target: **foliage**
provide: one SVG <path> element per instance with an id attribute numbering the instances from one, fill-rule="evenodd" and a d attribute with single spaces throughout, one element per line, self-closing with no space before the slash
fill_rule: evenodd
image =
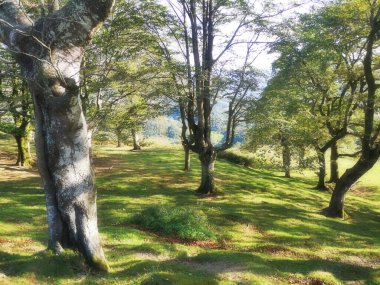
<path id="1" fill-rule="evenodd" d="M 245 154 L 235 152 L 233 151 L 227 150 L 218 153 L 218 157 L 225 160 L 229 161 L 229 162 L 244 166 L 245 167 L 257 167 L 257 163 L 255 161 L 252 157 L 247 157 L 247 155 Z"/>
<path id="2" fill-rule="evenodd" d="M 153 120 L 148 120 L 145 124 L 143 128 L 143 133 L 146 138 L 153 137 L 165 137 L 174 141 L 180 142 L 181 128 L 180 123 L 179 121 L 174 119 L 167 116 L 159 116 Z"/>
<path id="3" fill-rule="evenodd" d="M 163 99 L 163 93 L 168 91 L 163 88 L 167 79 L 166 71 L 160 51 L 157 44 L 157 40 L 147 27 L 146 19 L 149 15 L 149 11 L 158 6 L 149 1 L 142 3 L 135 1 L 120 1 L 115 9 L 113 20 L 105 24 L 101 32 L 93 39 L 92 44 L 88 49 L 82 71 L 82 98 L 83 106 L 91 128 L 98 131 L 110 130 L 114 132 L 119 139 L 126 136 L 132 130 L 139 131 L 147 120 L 151 119 L 161 114 L 169 103 Z M 153 25 L 154 19 L 149 17 L 149 23 Z"/>
<path id="4" fill-rule="evenodd" d="M 202 240 L 215 239 L 215 235 L 212 231 L 206 215 L 200 210 L 196 210 L 189 206 L 174 207 L 170 205 L 156 205 L 147 207 L 133 218 L 133 222 L 136 223 L 146 229 L 171 237 L 177 237 L 186 240 Z"/>

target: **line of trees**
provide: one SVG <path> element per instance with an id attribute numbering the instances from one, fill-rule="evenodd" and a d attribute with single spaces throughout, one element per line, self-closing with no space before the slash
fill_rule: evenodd
<path id="1" fill-rule="evenodd" d="M 352 185 L 374 165 L 379 157 L 380 143 L 379 134 L 380 130 L 378 88 L 376 77 L 378 63 L 376 55 L 379 34 L 380 4 L 376 1 L 338 1 L 287 22 L 271 28 L 277 40 L 271 45 L 272 51 L 280 55 L 273 65 L 274 75 L 263 92 L 261 97 L 254 105 L 248 118 L 253 125 L 249 132 L 249 143 L 254 146 L 269 140 L 275 140 L 282 148 L 284 170 L 288 178 L 292 153 L 304 153 L 308 149 L 314 149 L 319 167 L 317 189 L 325 190 L 326 164 L 325 160 L 326 152 L 330 150 L 330 168 L 331 176 L 329 182 L 334 182 L 335 186 L 329 206 L 325 212 L 331 217 L 344 217 L 344 197 Z M 358 157 L 357 162 L 340 176 L 338 170 L 338 159 L 342 156 Z M 355 140 L 358 150 L 351 153 L 339 153 L 339 143 L 350 138 Z"/>

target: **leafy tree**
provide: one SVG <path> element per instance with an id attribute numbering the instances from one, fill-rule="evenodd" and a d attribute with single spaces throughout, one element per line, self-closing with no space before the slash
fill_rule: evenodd
<path id="1" fill-rule="evenodd" d="M 246 53 L 242 64 L 240 68 L 228 69 L 229 70 L 222 69 L 220 74 L 214 76 L 213 105 L 220 100 L 228 104 L 227 117 L 226 132 L 223 144 L 219 150 L 224 150 L 234 146 L 236 130 L 239 125 L 245 121 L 246 114 L 248 113 L 249 108 L 256 99 L 255 96 L 259 86 L 259 79 L 264 75 L 252 67 L 255 58 L 252 59 L 254 42 L 250 40 L 247 44 Z"/>
<path id="2" fill-rule="evenodd" d="M 262 146 L 269 146 L 272 151 L 280 148 L 279 152 L 282 154 L 282 167 L 286 177 L 290 178 L 292 156 L 298 153 L 303 153 L 306 148 L 312 143 L 314 131 L 317 126 L 307 118 L 308 114 L 308 109 L 299 95 L 297 86 L 289 80 L 287 73 L 279 72 L 269 81 L 260 98 L 251 105 L 250 111 L 246 117 L 249 123 L 249 127 L 246 134 L 245 147 L 257 149 Z"/>
<path id="3" fill-rule="evenodd" d="M 145 9 L 149 9 L 150 2 L 122 1 L 115 9 L 113 21 L 106 24 L 102 32 L 97 35 L 88 51 L 82 72 L 83 83 L 82 88 L 82 100 L 86 115 L 89 119 L 92 130 L 110 129 L 114 130 L 120 144 L 122 136 L 129 132 L 133 138 L 135 150 L 140 149 L 136 135 L 147 120 L 156 116 L 164 109 L 166 102 L 162 102 L 163 88 L 167 76 L 165 68 L 162 64 L 162 58 L 154 36 L 146 27 L 146 21 L 144 13 Z"/>
<path id="4" fill-rule="evenodd" d="M 377 1 L 345 1 L 343 7 L 342 11 L 349 11 L 354 19 L 358 19 L 363 24 L 357 27 L 365 36 L 363 40 L 364 44 L 363 49 L 365 55 L 362 66 L 365 78 L 365 89 L 362 90 L 365 95 L 363 106 L 364 117 L 363 121 L 364 125 L 361 129 L 361 153 L 360 157 L 353 167 L 347 169 L 337 182 L 332 195 L 329 206 L 326 211 L 329 216 L 336 217 L 344 217 L 344 206 L 345 196 L 347 192 L 357 180 L 365 174 L 378 160 L 380 156 L 380 143 L 379 139 L 380 127 L 380 123 L 375 114 L 379 112 L 378 87 L 375 77 L 376 67 L 376 61 L 375 54 L 379 38 L 380 26 L 380 3 Z M 335 7 L 341 9 L 340 5 Z"/>
<path id="5" fill-rule="evenodd" d="M 281 54 L 275 65 L 276 69 L 287 73 L 288 79 L 293 82 L 305 104 L 309 106 L 309 120 L 316 121 L 319 127 L 314 129 L 316 135 L 313 144 L 317 154 L 319 165 L 319 178 L 317 189 L 326 189 L 325 182 L 326 169 L 325 162 L 325 152 L 331 148 L 331 164 L 332 176 L 330 181 L 335 182 L 338 177 L 338 167 L 337 163 L 338 155 L 337 142 L 348 134 L 350 130 L 350 124 L 359 105 L 362 89 L 363 74 L 358 71 L 358 66 L 363 55 L 361 51 L 362 43 L 360 39 L 350 40 L 347 35 L 357 35 L 358 31 L 350 25 L 352 18 L 345 16 L 339 21 L 334 18 L 336 7 L 331 6 L 321 9 L 309 15 L 304 15 L 285 32 L 278 32 L 279 40 L 272 48 Z M 340 29 L 345 30 L 345 34 L 340 33 L 337 40 L 336 31 Z"/>
<path id="6" fill-rule="evenodd" d="M 267 19 L 271 17 L 272 5 L 266 2 L 255 5 L 255 1 L 168 1 L 171 8 L 171 14 L 176 23 L 170 24 L 171 36 L 178 47 L 173 54 L 179 54 L 185 67 L 181 75 L 175 78 L 175 82 L 181 82 L 181 93 L 186 95 L 180 101 L 181 118 L 184 132 L 182 136 L 183 144 L 192 151 L 198 154 L 202 169 L 201 183 L 197 190 L 198 193 L 207 194 L 215 192 L 214 171 L 214 166 L 218 150 L 214 146 L 211 140 L 212 109 L 214 92 L 213 79 L 215 75 L 215 65 L 232 50 L 233 46 L 249 42 L 256 45 L 259 41 L 258 37 Z M 231 33 L 226 33 L 224 29 L 228 24 L 235 25 Z M 247 38 L 247 32 L 256 33 L 256 37 L 252 40 Z M 170 47 L 165 49 L 170 50 Z"/>
<path id="7" fill-rule="evenodd" d="M 16 139 L 18 153 L 16 165 L 23 166 L 29 166 L 32 162 L 30 151 L 29 142 L 31 137 L 32 123 L 32 119 L 31 115 L 32 111 L 32 104 L 30 95 L 27 88 L 25 80 L 22 79 L 17 68 L 13 62 L 9 60 L 9 63 L 3 64 L 2 69 L 5 72 L 2 72 L 0 80 L 0 105 L 3 111 L 0 117 L 0 131 L 11 135 Z M 5 58 L 5 54 L 2 58 Z M 6 118 L 12 118 L 10 120 Z"/>

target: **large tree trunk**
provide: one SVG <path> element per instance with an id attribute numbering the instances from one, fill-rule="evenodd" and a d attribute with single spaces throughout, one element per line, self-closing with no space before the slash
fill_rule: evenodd
<path id="1" fill-rule="evenodd" d="M 36 121 L 36 140 L 37 162 L 44 184 L 48 221 L 49 238 L 48 247 L 57 254 L 66 246 L 74 247 L 82 253 L 90 265 L 98 269 L 108 271 L 108 266 L 100 242 L 97 225 L 96 196 L 90 159 L 90 153 L 87 129 L 79 98 L 79 73 L 84 49 L 99 24 L 106 19 L 114 2 L 113 0 L 73 0 L 61 9 L 34 22 L 29 18 L 18 0 L 4 0 L 0 6 L 0 20 L 5 21 L 7 25 L 0 25 L 0 40 L 8 46 L 14 57 L 21 67 L 22 74 L 27 79 L 33 99 Z"/>
<path id="2" fill-rule="evenodd" d="M 327 215 L 331 217 L 339 217 L 344 218 L 344 206 L 345 196 L 347 192 L 358 179 L 364 175 L 369 169 L 371 169 L 378 159 L 378 155 L 374 155 L 366 158 L 361 157 L 355 165 L 351 168 L 346 170 L 342 176 L 337 182 L 332 195 L 329 206 L 327 209 Z"/>
<path id="3" fill-rule="evenodd" d="M 318 185 L 317 183 L 316 189 L 321 190 L 326 190 L 327 188 L 325 184 L 326 168 L 325 156 L 325 152 L 319 151 L 317 151 L 318 162 L 319 166 L 318 179 Z"/>
<path id="4" fill-rule="evenodd" d="M 17 144 L 18 154 L 16 165 L 20 166 L 27 167 L 31 165 L 31 157 L 29 143 L 29 139 L 27 136 L 21 135 L 15 135 L 15 139 Z"/>
<path id="5" fill-rule="evenodd" d="M 331 146 L 330 163 L 330 177 L 329 182 L 331 183 L 335 183 L 338 181 L 339 177 L 338 164 L 338 160 L 339 156 L 337 143 L 335 143 Z"/>
<path id="6" fill-rule="evenodd" d="M 49 237 L 48 248 L 59 254 L 64 247 L 72 247 L 79 250 L 90 264 L 98 269 L 108 271 L 108 266 L 100 242 L 97 225 L 96 196 L 94 185 L 94 179 L 90 159 L 90 150 L 87 135 L 87 126 L 84 118 L 79 99 L 79 93 L 76 85 L 69 86 L 66 90 L 66 94 L 60 97 L 45 96 L 49 89 L 45 80 L 39 79 L 37 85 L 33 80 L 30 84 L 35 103 L 36 125 L 36 147 L 39 169 L 44 182 L 48 219 Z M 41 89 L 44 85 L 46 89 Z"/>
<path id="7" fill-rule="evenodd" d="M 133 150 L 141 150 L 141 147 L 139 143 L 139 140 L 137 132 L 136 133 L 135 129 L 132 129 L 131 133 L 132 131 L 133 143 Z"/>
<path id="8" fill-rule="evenodd" d="M 212 149 L 213 150 L 208 150 L 199 154 L 199 158 L 201 163 L 201 183 L 197 190 L 197 193 L 202 194 L 211 194 L 216 192 L 216 190 L 214 178 L 214 168 L 216 157 L 216 152 Z"/>

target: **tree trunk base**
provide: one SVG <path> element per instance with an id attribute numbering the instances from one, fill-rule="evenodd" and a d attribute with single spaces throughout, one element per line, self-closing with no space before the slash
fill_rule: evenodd
<path id="1" fill-rule="evenodd" d="M 321 191 L 328 191 L 329 190 L 328 187 L 327 187 L 324 185 L 318 185 L 313 188 L 314 189 Z"/>
<path id="2" fill-rule="evenodd" d="M 135 147 L 131 150 L 134 151 L 140 151 L 141 149 L 141 147 L 139 146 L 137 147 Z"/>
<path id="3" fill-rule="evenodd" d="M 217 191 L 216 188 L 217 187 L 210 188 L 212 187 L 198 187 L 196 191 L 195 192 L 200 195 L 215 195 Z"/>
<path id="4" fill-rule="evenodd" d="M 322 212 L 325 216 L 333 218 L 340 218 L 344 219 L 346 216 L 346 212 L 340 209 L 336 209 L 329 207 L 328 207 L 324 209 L 323 208 Z"/>

